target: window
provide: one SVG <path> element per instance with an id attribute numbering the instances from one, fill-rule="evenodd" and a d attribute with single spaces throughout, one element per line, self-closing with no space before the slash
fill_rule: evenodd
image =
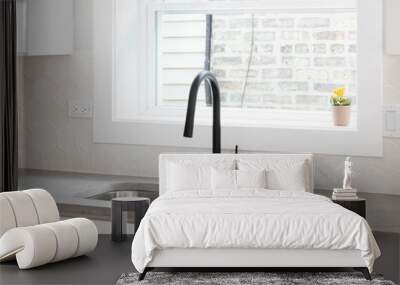
<path id="1" fill-rule="evenodd" d="M 356 110 L 357 90 L 356 86 L 357 70 L 357 14 L 355 10 L 343 12 L 316 12 L 300 9 L 291 13 L 273 12 L 259 12 L 255 13 L 239 12 L 232 14 L 227 13 L 201 14 L 175 13 L 160 12 L 157 23 L 158 36 L 157 43 L 157 61 L 158 75 L 157 103 L 162 106 L 186 106 L 188 93 L 191 82 L 198 71 L 205 68 L 205 63 L 211 62 L 210 68 L 219 81 L 222 94 L 222 107 L 293 110 L 326 111 L 330 109 L 329 98 L 334 88 L 345 86 Z M 198 98 L 204 101 L 205 93 Z"/>
<path id="2" fill-rule="evenodd" d="M 194 139 L 183 139 L 182 132 L 189 88 L 194 77 L 201 69 L 209 69 L 216 74 L 222 93 L 222 148 L 232 148 L 235 143 L 247 150 L 329 153 L 336 154 L 382 155 L 381 122 L 381 101 L 382 3 L 377 0 L 288 0 L 234 1 L 126 0 L 112 1 L 100 0 L 95 2 L 94 73 L 94 137 L 97 142 L 108 142 L 196 147 L 210 147 L 211 108 L 207 104 L 206 92 L 202 88 L 198 98 Z M 353 102 L 351 125 L 347 127 L 333 127 L 329 99 L 333 88 L 344 85 Z"/>

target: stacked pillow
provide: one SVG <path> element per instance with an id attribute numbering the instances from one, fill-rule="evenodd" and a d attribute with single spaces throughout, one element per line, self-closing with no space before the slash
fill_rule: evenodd
<path id="1" fill-rule="evenodd" d="M 168 162 L 167 183 L 167 191 L 185 191 L 189 190 L 222 191 L 230 191 L 253 188 L 275 190 L 300 191 L 308 191 L 311 181 L 308 181 L 310 165 L 307 161 L 292 159 L 283 159 L 259 158 L 261 159 L 237 158 L 239 159 L 217 161 L 211 165 L 205 161 L 201 162 L 195 162 L 192 160 L 186 160 L 172 161 Z"/>
<path id="2" fill-rule="evenodd" d="M 211 167 L 211 189 L 214 190 L 225 189 L 236 190 L 244 188 L 267 188 L 267 178 L 265 169 L 249 170 L 219 170 Z"/>
<path id="3" fill-rule="evenodd" d="M 167 162 L 166 184 L 167 192 L 174 191 L 201 190 L 211 190 L 212 180 L 212 169 L 223 171 L 228 173 L 236 167 L 236 163 L 234 159 L 223 159 L 215 160 L 211 163 L 206 159 L 182 159 Z"/>
<path id="4" fill-rule="evenodd" d="M 313 182 L 307 180 L 311 171 L 309 162 L 303 160 L 289 159 L 269 159 L 238 159 L 237 165 L 239 169 L 249 171 L 258 171 L 262 169 L 266 170 L 267 188 L 274 190 L 303 191 L 312 188 L 308 186 Z"/>

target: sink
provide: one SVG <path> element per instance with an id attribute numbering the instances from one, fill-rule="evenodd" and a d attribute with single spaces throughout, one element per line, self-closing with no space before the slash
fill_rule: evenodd
<path id="1" fill-rule="evenodd" d="M 125 183 L 116 185 L 112 188 L 118 188 L 110 191 L 88 197 L 90 199 L 109 201 L 114 198 L 127 197 L 144 197 L 149 198 L 151 202 L 158 197 L 158 185 L 154 184 L 136 183 Z"/>

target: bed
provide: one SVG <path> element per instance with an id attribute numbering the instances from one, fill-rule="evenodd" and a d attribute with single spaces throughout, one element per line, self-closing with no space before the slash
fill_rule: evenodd
<path id="1" fill-rule="evenodd" d="M 380 252 L 369 226 L 365 219 L 322 196 L 313 194 L 313 156 L 308 154 L 163 154 L 159 157 L 160 195 L 152 204 L 142 221 L 135 235 L 132 245 L 132 261 L 136 269 L 141 273 L 138 279 L 143 279 L 147 271 L 154 268 L 189 267 L 229 267 L 245 270 L 244 268 L 297 267 L 351 267 L 362 271 L 366 278 L 370 280 L 374 261 L 379 256 Z"/>

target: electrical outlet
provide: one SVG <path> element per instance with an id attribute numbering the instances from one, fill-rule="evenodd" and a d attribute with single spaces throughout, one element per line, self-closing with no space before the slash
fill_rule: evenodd
<path id="1" fill-rule="evenodd" d="M 383 135 L 386 137 L 400 137 L 400 105 L 384 105 L 383 108 Z"/>
<path id="2" fill-rule="evenodd" d="M 92 116 L 92 105 L 90 102 L 80 101 L 69 101 L 69 107 L 68 114 L 69 112 L 69 117 L 80 118 L 91 118 Z"/>

